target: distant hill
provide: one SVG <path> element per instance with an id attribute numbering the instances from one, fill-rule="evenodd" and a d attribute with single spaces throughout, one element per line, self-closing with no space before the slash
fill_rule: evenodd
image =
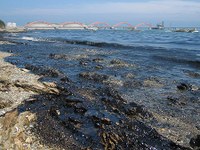
<path id="1" fill-rule="evenodd" d="M 0 21 L 0 28 L 3 29 L 5 28 L 5 24 L 1 19 Z"/>

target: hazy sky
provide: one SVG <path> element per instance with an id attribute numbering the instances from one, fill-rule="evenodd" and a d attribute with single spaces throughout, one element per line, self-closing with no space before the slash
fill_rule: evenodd
<path id="1" fill-rule="evenodd" d="M 85 23 L 90 23 L 98 21 L 108 22 L 106 23 L 114 24 L 122 21 L 126 21 L 134 25 L 139 23 L 144 22 L 155 24 L 162 21 L 165 21 L 166 25 L 177 26 L 200 26 L 200 0 L 122 0 L 58 0 L 0 0 L 0 18 L 6 22 L 10 21 L 15 22 L 20 25 L 24 25 L 28 22 L 42 20 L 50 22 L 54 22 L 77 21 Z"/>

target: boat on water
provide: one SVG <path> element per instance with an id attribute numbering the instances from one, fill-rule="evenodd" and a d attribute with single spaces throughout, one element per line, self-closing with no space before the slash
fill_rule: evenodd
<path id="1" fill-rule="evenodd" d="M 156 25 L 156 27 L 151 27 L 151 29 L 156 30 L 164 30 L 165 29 L 163 20 L 162 23 Z"/>

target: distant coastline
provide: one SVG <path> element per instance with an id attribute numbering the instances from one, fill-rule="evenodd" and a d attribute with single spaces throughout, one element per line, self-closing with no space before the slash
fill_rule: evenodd
<path id="1" fill-rule="evenodd" d="M 132 30 L 139 31 L 144 28 L 150 30 L 166 30 L 188 32 L 189 30 L 189 32 L 197 29 L 199 27 L 165 27 L 164 22 L 160 23 L 159 23 L 155 26 L 149 23 L 145 23 L 145 22 L 137 24 L 138 25 L 133 25 L 127 22 L 120 22 L 116 24 L 112 25 L 105 22 L 96 22 L 89 24 L 87 24 L 79 22 L 73 22 L 55 23 L 51 23 L 43 21 L 34 21 L 36 22 L 31 22 L 26 24 L 24 27 L 25 29 L 30 30 L 55 30 L 53 29 L 62 30 L 95 30 L 95 31 L 100 29 L 107 30 L 122 30 L 120 29 L 127 30 Z"/>
<path id="2" fill-rule="evenodd" d="M 16 33 L 25 32 L 28 31 L 24 28 L 22 27 L 17 27 L 15 28 L 10 28 L 0 29 L 0 33 Z"/>

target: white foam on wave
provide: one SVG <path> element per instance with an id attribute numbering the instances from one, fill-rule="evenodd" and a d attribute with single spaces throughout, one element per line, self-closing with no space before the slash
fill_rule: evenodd
<path id="1" fill-rule="evenodd" d="M 23 40 L 34 41 L 40 41 L 38 39 L 31 37 L 22 37 Z"/>

